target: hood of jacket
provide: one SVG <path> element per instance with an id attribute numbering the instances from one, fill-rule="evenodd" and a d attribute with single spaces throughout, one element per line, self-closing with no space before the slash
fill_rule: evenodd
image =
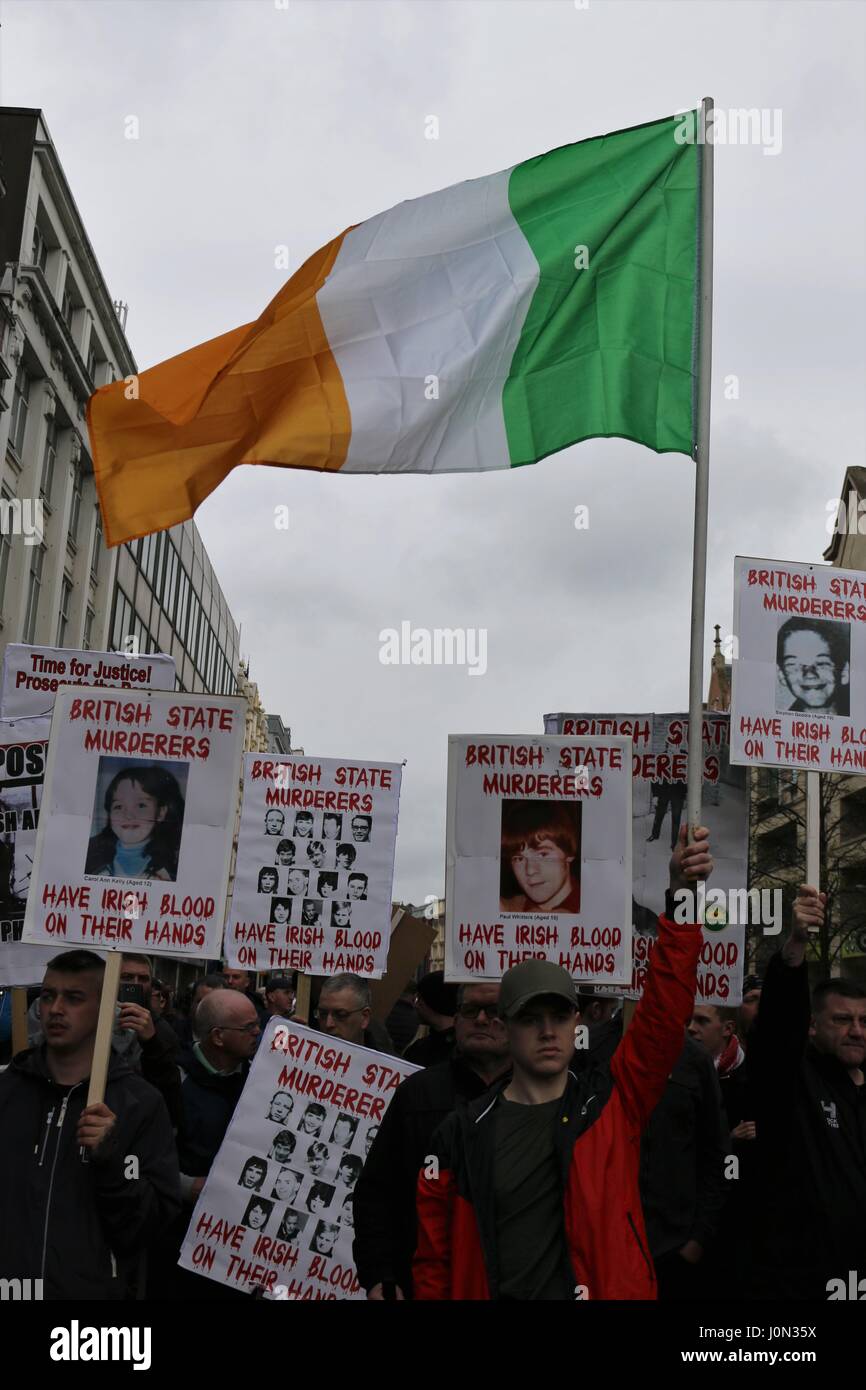
<path id="1" fill-rule="evenodd" d="M 53 1078 L 47 1064 L 47 1049 L 44 1041 L 16 1054 L 10 1064 L 10 1068 L 17 1074 L 54 1085 L 63 1085 Z M 126 1058 L 112 1050 L 109 1056 L 108 1080 L 113 1081 L 135 1073 Z"/>

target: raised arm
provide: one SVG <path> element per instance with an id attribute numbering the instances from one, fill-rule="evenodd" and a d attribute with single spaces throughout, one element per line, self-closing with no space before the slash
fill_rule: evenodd
<path id="1" fill-rule="evenodd" d="M 683 1047 L 685 1027 L 692 1013 L 696 989 L 696 970 L 701 941 L 701 926 L 690 921 L 680 925 L 667 915 L 659 917 L 659 935 L 651 953 L 644 992 L 611 1065 L 611 1074 L 637 1130 L 642 1132 L 662 1094 L 669 1075 Z M 683 826 L 670 865 L 670 894 L 685 889 L 694 890 L 698 881 L 708 879 L 713 867 L 707 827 L 699 827 L 691 844 L 686 842 L 687 828 Z"/>
<path id="2" fill-rule="evenodd" d="M 780 951 L 771 958 L 764 978 L 758 1018 L 750 1034 L 748 1055 L 750 1075 L 754 1083 L 765 1096 L 774 1092 L 777 1096 L 795 1086 L 808 1037 L 811 1009 L 805 954 L 811 928 L 820 927 L 824 917 L 826 895 L 810 885 L 801 885 L 795 902 L 791 931 Z"/>

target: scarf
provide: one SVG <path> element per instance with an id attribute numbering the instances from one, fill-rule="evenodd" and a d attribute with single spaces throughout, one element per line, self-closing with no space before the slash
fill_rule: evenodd
<path id="1" fill-rule="evenodd" d="M 723 1050 L 715 1060 L 717 1072 L 720 1077 L 728 1076 L 740 1066 L 745 1059 L 745 1053 L 735 1032 L 731 1036 Z"/>

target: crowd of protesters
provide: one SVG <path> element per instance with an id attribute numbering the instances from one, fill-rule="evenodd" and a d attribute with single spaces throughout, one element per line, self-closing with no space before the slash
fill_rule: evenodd
<path id="1" fill-rule="evenodd" d="M 250 1296 L 178 1267 L 178 1254 L 195 1204 L 231 1121 L 263 1029 L 272 1018 L 295 1019 L 336 1038 L 404 1058 L 421 1068 L 398 1088 L 376 1134 L 356 1187 L 354 1257 L 359 1279 L 370 1300 L 826 1299 L 830 1281 L 866 1269 L 866 990 L 851 979 L 832 978 L 809 988 L 806 955 L 809 933 L 823 922 L 824 895 L 809 885 L 799 890 L 789 934 L 761 979 L 749 977 L 736 1010 L 695 998 L 700 929 L 675 923 L 672 894 L 713 871 L 707 831 L 687 845 L 684 827 L 671 859 L 670 887 L 641 1000 L 627 1026 L 618 1001 L 594 990 L 579 993 L 566 971 L 550 962 L 526 959 L 495 982 L 451 985 L 436 971 L 404 989 L 385 1023 L 373 1018 L 369 983 L 351 974 L 327 978 L 306 1018 L 292 976 L 272 975 L 259 994 L 247 972 L 226 967 L 200 976 L 181 1008 L 144 955 L 125 954 L 104 1100 L 86 1104 L 105 964 L 92 952 L 71 949 L 52 958 L 28 1017 L 30 1043 L 0 1073 L 0 1277 L 42 1279 L 45 1297 L 57 1299 L 233 1299 Z"/>

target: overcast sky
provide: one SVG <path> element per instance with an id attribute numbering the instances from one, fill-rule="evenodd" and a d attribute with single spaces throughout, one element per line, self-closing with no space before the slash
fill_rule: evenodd
<path id="1" fill-rule="evenodd" d="M 706 665 L 715 622 L 730 632 L 734 554 L 818 561 L 826 544 L 827 500 L 838 495 L 847 465 L 864 463 L 864 6 L 858 3 L 729 3 L 508 0 L 346 0 L 129 0 L 3 0 L 0 102 L 42 108 L 112 296 L 129 301 L 128 338 L 142 368 L 258 316 L 287 275 L 275 266 L 274 247 L 288 245 L 291 270 L 342 229 L 410 197 L 506 167 L 561 144 L 662 117 L 712 94 L 718 107 L 781 111 L 781 151 L 722 144 L 716 150 L 714 363 Z M 444 889 L 445 768 L 448 733 L 541 733 L 546 710 L 684 710 L 687 700 L 693 473 L 689 459 L 620 441 L 582 443 L 532 468 L 468 476 L 335 477 L 261 467 L 237 469 L 196 516 L 268 710 L 280 713 L 308 754 L 406 761 L 394 895 L 417 902 Z M 485 628 L 488 670 L 381 665 L 379 632 L 406 619 L 415 627 Z M 278 505 L 291 509 L 288 532 L 273 526 Z M 589 530 L 573 527 L 578 504 L 589 507 Z M 439 117 L 439 140 L 424 138 L 429 115 Z M 725 378 L 738 378 L 739 399 L 725 399 Z M 124 138 L 131 114 L 139 119 L 139 139 Z"/>

